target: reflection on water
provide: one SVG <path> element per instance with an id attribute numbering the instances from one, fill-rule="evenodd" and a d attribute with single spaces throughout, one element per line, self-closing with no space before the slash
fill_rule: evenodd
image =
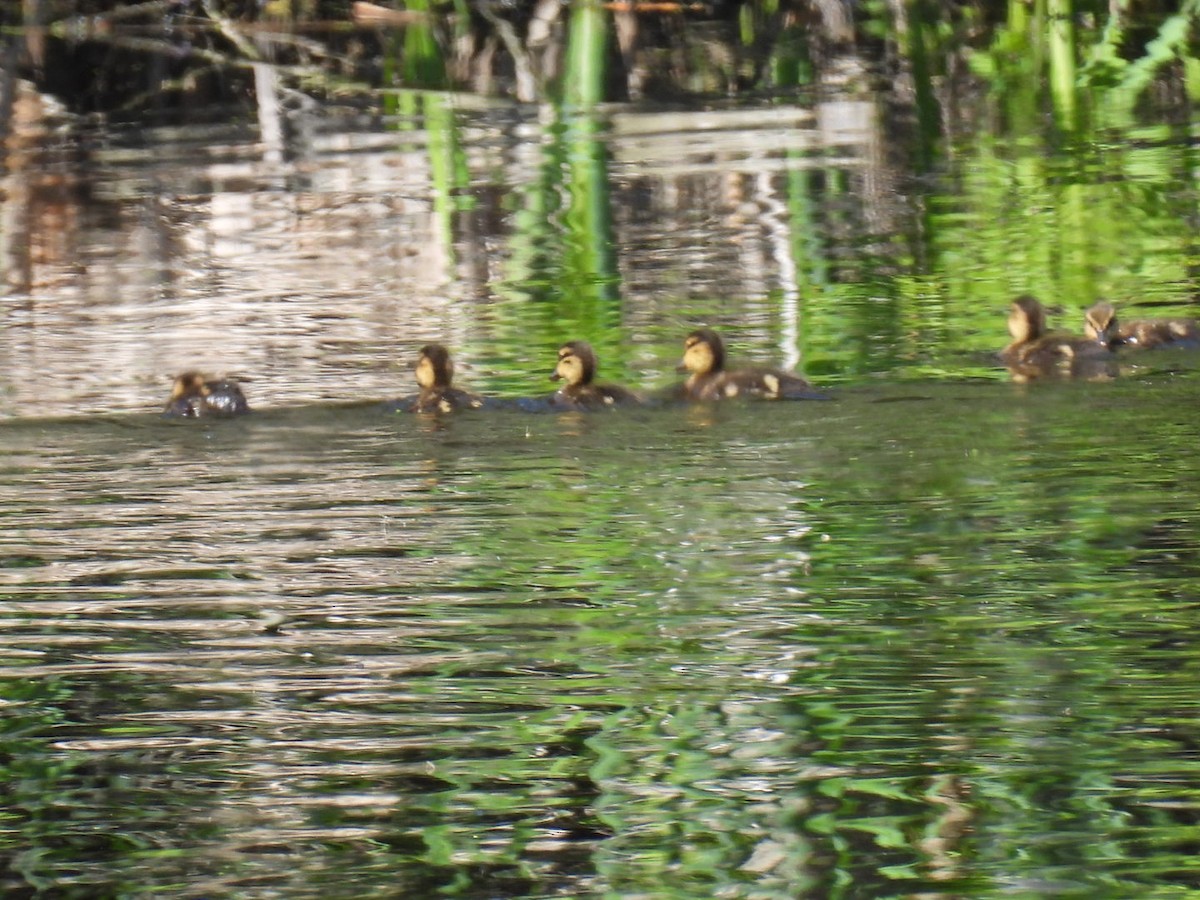
<path id="1" fill-rule="evenodd" d="M 1114 382 L 1013 385 L 995 360 L 1011 295 L 1033 290 L 1050 304 L 1053 327 L 1077 332 L 1095 295 L 1187 313 L 1193 241 L 1172 144 L 1115 146 L 1095 168 L 1016 145 L 965 148 L 945 186 L 911 188 L 868 99 L 832 95 L 807 102 L 672 115 L 613 109 L 592 122 L 540 122 L 537 110 L 426 103 L 421 117 L 370 123 L 329 110 L 314 120 L 305 154 L 267 164 L 252 134 L 120 128 L 90 134 L 83 169 L 57 156 L 64 179 L 29 180 L 45 159 L 11 153 L 5 211 L 7 297 L 0 332 L 0 574 L 5 896 L 468 897 L 1098 896 L 1195 889 L 1195 583 L 1200 574 L 1195 356 L 1175 351 L 1128 357 Z M 515 396 L 547 394 L 556 348 L 567 338 L 593 342 L 604 379 L 654 389 L 672 381 L 683 335 L 701 322 L 723 329 L 738 360 L 796 364 L 837 397 L 833 402 L 630 409 L 596 416 L 492 410 L 443 418 L 390 414 L 376 401 L 414 392 L 411 364 L 423 343 L 446 342 L 466 387 Z M 172 375 L 192 367 L 244 377 L 254 415 L 231 422 L 173 422 L 158 418 Z"/>
<path id="2" fill-rule="evenodd" d="M 1144 384 L 1058 385 L 1036 393 L 1005 384 L 846 394 L 837 402 L 531 416 L 496 410 L 434 423 L 369 407 L 306 409 L 209 424 L 136 417 L 6 425 L 0 505 L 8 534 L 0 560 L 11 830 L 6 893 L 55 884 L 58 895 L 359 896 L 395 889 L 413 895 L 821 896 L 848 882 L 857 896 L 1087 893 L 1115 884 L 1128 896 L 1154 884 L 1195 886 L 1183 872 L 1195 818 L 1183 786 L 1195 780 L 1192 612 L 1200 552 L 1195 513 L 1195 377 Z M 1149 429 L 1095 428 L 1098 412 L 1107 421 L 1143 415 Z"/>
<path id="3" fill-rule="evenodd" d="M 506 109 L 462 111 L 452 120 L 392 120 L 375 132 L 333 112 L 321 121 L 304 158 L 286 166 L 263 163 L 246 134 L 142 127 L 103 133 L 90 156 L 92 221 L 74 229 L 59 265 L 72 273 L 68 281 L 43 265 L 29 279 L 39 290 L 5 317 L 5 410 L 12 414 L 72 414 L 84 410 L 143 409 L 185 359 L 189 365 L 256 378 L 260 397 L 274 404 L 387 396 L 407 377 L 393 366 L 430 340 L 445 341 L 498 389 L 530 391 L 531 375 L 565 338 L 589 338 L 615 363 L 635 368 L 644 386 L 660 384 L 664 351 L 674 355 L 681 334 L 698 316 L 744 328 L 744 336 L 790 364 L 799 362 L 801 305 L 794 279 L 785 174 L 798 171 L 845 172 L 860 183 L 876 142 L 869 102 L 838 97 L 826 103 L 769 112 L 733 109 L 696 115 L 620 112 L 592 130 L 545 128 Z M 437 164 L 450 139 L 453 160 L 446 169 Z M 767 323 L 783 310 L 780 332 Z"/>
<path id="4" fill-rule="evenodd" d="M 877 142 L 868 101 L 839 99 L 769 112 L 733 109 L 696 115 L 622 112 L 584 127 L 543 126 L 506 108 L 453 111 L 427 107 L 427 121 L 393 119 L 374 131 L 333 110 L 317 122 L 305 157 L 286 165 L 263 162 L 249 136 L 232 131 L 132 127 L 98 134 L 88 160 L 89 219 L 69 234 L 69 249 L 56 266 L 71 271 L 69 281 L 45 264 L 27 279 L 33 296 L 7 310 L 1 348 L 7 358 L 1 411 L 18 415 L 147 409 L 182 365 L 253 378 L 255 406 L 393 396 L 412 384 L 399 366 L 430 340 L 445 342 L 494 389 L 529 393 L 563 339 L 589 338 L 613 366 L 633 367 L 643 386 L 659 386 L 695 316 L 727 321 L 733 311 L 722 298 L 735 297 L 743 338 L 789 364 L 799 363 L 800 303 L 792 275 L 784 181 L 788 171 L 840 171 L 860 180 Z M 775 323 L 774 296 L 782 290 L 784 319 Z"/>
<path id="5" fill-rule="evenodd" d="M 611 379 L 646 390 L 667 384 L 684 334 L 699 323 L 722 328 L 743 358 L 797 367 L 822 384 L 855 383 L 867 378 L 1000 379 L 993 354 L 1008 341 L 1003 321 L 1013 294 L 1031 291 L 1049 304 L 1051 328 L 1080 333 L 1084 309 L 1102 295 L 1117 302 L 1124 315 L 1193 314 L 1194 210 L 1177 174 L 1188 148 L 1163 136 L 1152 148 L 1133 140 L 1102 156 L 1054 157 L 1024 144 L 965 148 L 943 182 L 913 183 L 871 97 L 830 93 L 803 103 L 668 113 L 615 108 L 592 120 L 540 121 L 539 111 L 429 98 L 420 116 L 372 121 L 334 108 L 313 116 L 302 151 L 286 162 L 267 162 L 248 130 L 233 127 L 68 129 L 45 113 L 10 148 L 5 207 L 5 275 L 14 293 L 4 305 L 0 335 L 0 415 L 49 416 L 148 410 L 161 403 L 173 375 L 189 367 L 249 379 L 255 407 L 384 398 L 411 390 L 410 364 L 423 343 L 445 341 L 479 390 L 516 395 L 538 393 L 558 345 L 569 338 L 593 341 Z"/>

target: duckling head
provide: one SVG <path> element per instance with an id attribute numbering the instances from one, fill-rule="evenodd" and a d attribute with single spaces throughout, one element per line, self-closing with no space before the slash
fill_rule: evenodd
<path id="1" fill-rule="evenodd" d="M 679 369 L 698 376 L 720 371 L 724 368 L 725 357 L 723 343 L 719 335 L 711 329 L 703 328 L 689 333 L 684 342 L 685 351 Z"/>
<path id="2" fill-rule="evenodd" d="M 206 396 L 211 392 L 204 375 L 197 371 L 188 371 L 175 378 L 170 396 L 171 402 L 187 397 Z"/>
<path id="3" fill-rule="evenodd" d="M 419 358 L 415 368 L 416 379 L 420 387 L 424 390 L 449 387 L 452 382 L 454 370 L 453 362 L 447 349 L 442 344 L 429 344 L 421 349 Z"/>
<path id="4" fill-rule="evenodd" d="M 1045 314 L 1041 303 L 1030 295 L 1023 295 L 1018 297 L 1013 301 L 1008 319 L 1008 329 L 1015 343 L 1023 343 L 1035 340 L 1045 333 Z"/>
<path id="5" fill-rule="evenodd" d="M 586 341 L 572 341 L 561 346 L 558 351 L 558 359 L 555 370 L 550 376 L 551 380 L 564 380 L 569 387 L 590 384 L 594 377 L 597 363 L 595 353 Z"/>
<path id="6" fill-rule="evenodd" d="M 1111 341 L 1117 328 L 1117 320 L 1115 307 L 1107 301 L 1100 301 L 1089 308 L 1085 313 L 1085 333 L 1087 337 L 1106 345 Z"/>

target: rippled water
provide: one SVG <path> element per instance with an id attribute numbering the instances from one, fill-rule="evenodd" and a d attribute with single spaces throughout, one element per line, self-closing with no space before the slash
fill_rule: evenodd
<path id="1" fill-rule="evenodd" d="M 847 393 L 833 402 L 537 416 L 495 411 L 439 421 L 387 414 L 375 406 L 294 411 L 208 425 L 132 417 L 7 425 L 0 506 L 7 526 L 2 576 L 9 829 L 7 890 L 15 897 L 40 884 L 67 895 L 408 896 L 780 896 L 881 893 L 1130 895 L 1156 884 L 1189 885 L 1194 834 L 1197 533 L 1196 378 L 1189 374 L 1147 385 L 1068 385 L 1037 393 L 1002 383 Z M 1145 431 L 1110 426 L 1128 417 L 1148 417 Z"/>
<path id="2" fill-rule="evenodd" d="M 843 127 L 806 130 L 807 115 L 785 110 L 790 140 L 770 153 L 735 128 L 676 141 L 626 120 L 608 137 L 612 257 L 579 247 L 565 188 L 552 178 L 535 203 L 528 181 L 560 166 L 552 140 L 523 118 L 464 113 L 469 203 L 448 216 L 430 182 L 425 134 L 330 129 L 320 166 L 302 160 L 279 181 L 236 136 L 203 168 L 177 135 L 142 135 L 159 152 L 104 156 L 62 258 L 38 257 L 30 291 L 6 299 L 0 429 L 1 892 L 7 897 L 605 897 L 1155 896 L 1196 889 L 1197 729 L 1195 616 L 1200 582 L 1198 359 L 1185 351 L 1132 356 L 1112 383 L 1012 385 L 994 361 L 1008 295 L 1050 283 L 1038 263 L 982 262 L 999 225 L 978 208 L 952 229 L 968 199 L 946 193 L 925 224 L 937 237 L 905 243 L 915 193 L 883 200 L 870 132 Z M 835 397 L 828 402 L 633 409 L 593 415 L 492 410 L 443 418 L 388 413 L 379 401 L 410 390 L 413 351 L 434 338 L 454 347 L 466 385 L 511 396 L 543 393 L 558 340 L 587 336 L 602 350 L 603 375 L 647 389 L 670 383 L 682 333 L 700 321 L 722 326 L 743 358 L 799 363 Z M 173 422 L 158 418 L 169 375 L 188 364 L 244 375 L 256 414 L 234 421 Z M 1186 312 L 1185 262 L 1162 227 L 1105 284 L 1148 285 L 1132 302 Z M 1054 316 L 1066 328 L 1091 290 L 1063 279 Z"/>

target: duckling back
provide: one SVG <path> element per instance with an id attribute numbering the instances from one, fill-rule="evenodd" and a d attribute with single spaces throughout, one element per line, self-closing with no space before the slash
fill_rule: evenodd
<path id="1" fill-rule="evenodd" d="M 691 377 L 684 386 L 684 397 L 691 400 L 710 401 L 742 397 L 767 400 L 828 400 L 828 395 L 816 389 L 804 379 L 791 373 L 765 368 L 743 368 L 734 370 Z"/>
<path id="2" fill-rule="evenodd" d="M 240 387 L 236 382 L 224 379 L 209 383 L 209 392 L 206 398 L 207 414 L 227 417 L 241 415 L 251 411 Z"/>
<path id="3" fill-rule="evenodd" d="M 228 418 L 248 413 L 250 409 L 240 386 L 231 379 L 208 380 L 198 372 L 186 372 L 175 379 L 172 392 L 164 410 L 165 416 L 190 418 L 209 417 Z"/>
<path id="4" fill-rule="evenodd" d="M 637 394 L 619 385 L 587 383 L 589 384 L 564 385 L 552 397 L 552 404 L 559 408 L 571 408 L 593 410 L 622 405 L 635 405 L 643 402 Z"/>
<path id="5" fill-rule="evenodd" d="M 448 413 L 460 410 L 477 409 L 484 405 L 483 398 L 463 390 L 451 387 L 434 387 L 423 389 L 408 407 L 408 411 L 418 413 Z"/>
<path id="6" fill-rule="evenodd" d="M 1059 378 L 1066 379 L 1101 380 L 1116 376 L 1116 360 L 1108 349 L 1094 341 L 1074 336 L 1050 334 L 1009 351 L 1002 357 L 1014 381 L 1025 382 L 1030 380 Z"/>
<path id="7" fill-rule="evenodd" d="M 1200 324 L 1196 320 L 1185 318 L 1170 318 L 1140 319 L 1124 322 L 1120 321 L 1112 304 L 1101 300 L 1085 312 L 1085 332 L 1088 337 L 1112 349 L 1124 347 L 1148 349 L 1171 346 L 1200 346 Z"/>
<path id="8" fill-rule="evenodd" d="M 1194 347 L 1200 344 L 1200 324 L 1195 320 L 1183 318 L 1135 320 L 1121 326 L 1118 332 L 1118 336 L 1124 345 L 1140 347 L 1145 349 L 1170 346 L 1183 346 Z"/>

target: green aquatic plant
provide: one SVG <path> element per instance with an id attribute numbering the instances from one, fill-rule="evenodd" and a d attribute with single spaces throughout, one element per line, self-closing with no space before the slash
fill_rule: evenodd
<path id="1" fill-rule="evenodd" d="M 563 83 L 563 105 L 569 111 L 592 108 L 604 99 L 608 38 L 611 16 L 596 0 L 577 0 L 570 8 L 565 68 Z"/>
<path id="2" fill-rule="evenodd" d="M 1101 124 L 1125 127 L 1132 124 L 1135 104 L 1150 88 L 1163 71 L 1173 63 L 1179 63 L 1183 70 L 1185 87 L 1192 102 L 1200 99 L 1200 60 L 1197 56 L 1193 36 L 1200 23 L 1200 0 L 1185 0 L 1176 12 L 1162 20 L 1151 39 L 1147 41 L 1141 56 L 1131 60 L 1124 57 L 1122 52 L 1129 38 L 1131 22 L 1127 0 L 1114 5 L 1115 14 L 1111 16 L 1096 42 L 1090 49 L 1080 74 L 1082 79 L 1104 101 L 1096 103 Z"/>
<path id="3" fill-rule="evenodd" d="M 1127 122 L 1136 103 L 1154 85 L 1179 72 L 1192 99 L 1200 97 L 1200 64 L 1194 47 L 1200 0 L 1185 0 L 1165 12 L 1137 7 L 1125 0 L 996 0 L 965 6 L 940 0 L 867 0 L 849 13 L 837 0 L 742 0 L 727 4 L 657 2 L 609 4 L 588 0 L 557 4 L 471 4 L 464 0 L 414 0 L 398 10 L 392 4 L 275 0 L 261 5 L 207 0 L 189 5 L 186 18 L 173 2 L 64 2 L 11 5 L 0 16 L 18 71 L 57 91 L 74 108 L 149 104 L 185 106 L 192 99 L 242 93 L 256 65 L 268 65 L 309 92 L 344 93 L 397 85 L 508 94 L 527 102 L 554 98 L 580 108 L 628 96 L 773 90 L 811 82 L 826 64 L 852 53 L 867 69 L 892 68 L 910 88 L 923 134 L 939 133 L 938 86 L 962 73 L 964 58 L 1016 122 L 1036 123 L 1045 103 L 1064 132 L 1086 126 L 1093 106 L 1105 124 Z"/>
<path id="4" fill-rule="evenodd" d="M 1200 62 L 1195 54 L 1193 34 L 1200 23 L 1200 0 L 1184 0 L 1175 11 L 1155 21 L 1152 13 L 1142 12 L 1137 17 L 1127 0 L 1098 7 L 1088 6 L 1086 18 L 1081 4 L 1065 0 L 1037 0 L 1032 4 L 1011 0 L 1004 17 L 991 33 L 986 49 L 969 52 L 971 69 L 991 84 L 993 99 L 1001 104 L 1017 127 L 1034 124 L 1048 100 L 1057 128 L 1070 134 L 1086 127 L 1090 121 L 1098 125 L 1125 127 L 1133 125 L 1135 106 L 1175 63 L 1181 68 L 1188 93 L 1193 100 L 1200 96 Z M 1139 34 L 1147 30 L 1152 35 L 1145 39 Z"/>

